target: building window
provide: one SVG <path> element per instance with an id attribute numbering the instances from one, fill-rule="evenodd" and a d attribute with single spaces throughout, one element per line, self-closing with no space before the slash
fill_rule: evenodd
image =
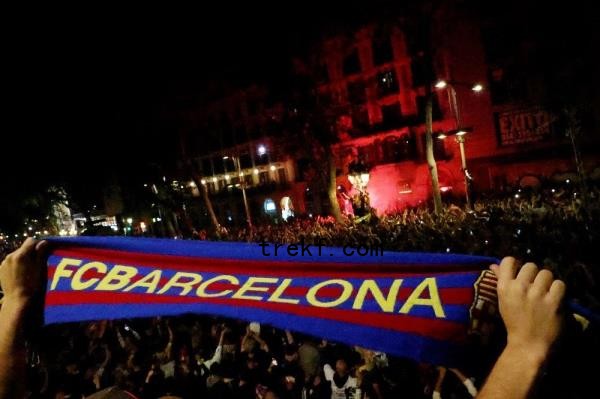
<path id="1" fill-rule="evenodd" d="M 394 163 L 416 159 L 416 148 L 414 138 L 415 137 L 408 135 L 400 137 L 388 137 L 384 139 L 381 145 L 382 149 L 382 163 Z"/>
<path id="2" fill-rule="evenodd" d="M 358 159 L 367 164 L 376 164 L 378 160 L 377 151 L 378 153 L 376 146 L 373 144 L 364 146 L 357 148 L 358 155 Z"/>
<path id="3" fill-rule="evenodd" d="M 269 172 L 265 171 L 261 171 L 259 175 L 259 183 L 260 185 L 264 185 L 269 183 Z"/>
<path id="4" fill-rule="evenodd" d="M 277 172 L 278 172 L 278 177 L 280 185 L 281 184 L 285 184 L 287 181 L 287 177 L 285 168 L 279 168 Z"/>
<path id="5" fill-rule="evenodd" d="M 239 156 L 240 168 L 245 169 L 250 168 L 253 166 L 251 157 L 249 153 L 244 153 Z"/>
<path id="6" fill-rule="evenodd" d="M 384 128 L 391 128 L 399 126 L 403 122 L 402 117 L 400 105 L 397 101 L 389 105 L 385 105 L 381 107 L 382 115 L 382 124 Z"/>
<path id="7" fill-rule="evenodd" d="M 345 76 L 353 74 L 360 72 L 361 68 L 359 57 L 357 49 L 355 49 L 343 60 L 343 71 Z"/>
<path id="8" fill-rule="evenodd" d="M 223 159 L 224 170 L 227 172 L 231 172 L 232 171 L 237 170 L 236 165 L 232 157 L 228 157 Z"/>
<path id="9" fill-rule="evenodd" d="M 213 163 L 214 169 L 213 173 L 217 174 L 221 174 L 225 172 L 225 167 L 223 162 L 221 161 L 223 160 L 215 160 Z"/>
<path id="10" fill-rule="evenodd" d="M 433 147 L 434 157 L 437 161 L 450 159 L 445 147 L 444 140 L 436 139 L 437 133 L 434 132 L 433 137 Z M 422 134 L 421 137 L 423 148 L 424 153 L 421 157 L 425 158 L 426 146 L 426 134 Z"/>
<path id="11" fill-rule="evenodd" d="M 433 75 L 433 70 L 431 64 L 426 61 L 425 57 L 419 56 L 415 56 L 411 61 L 412 85 L 414 87 L 421 87 L 426 85 L 430 83 L 428 77 Z"/>
<path id="12" fill-rule="evenodd" d="M 305 158 L 301 158 L 296 161 L 296 181 L 298 182 L 303 181 L 307 178 L 306 177 L 310 171 L 310 160 Z"/>
<path id="13" fill-rule="evenodd" d="M 329 82 L 329 75 L 328 71 L 327 64 L 319 64 L 316 69 L 316 78 L 317 82 L 322 84 L 325 83 Z"/>
<path id="14" fill-rule="evenodd" d="M 377 81 L 378 95 L 380 98 L 388 95 L 398 93 L 399 89 L 398 83 L 394 69 L 381 72 L 377 74 Z"/>
<path id="15" fill-rule="evenodd" d="M 365 135 L 369 133 L 369 116 L 367 107 L 363 104 L 361 105 L 353 106 L 351 109 L 352 123 L 352 130 L 351 132 L 352 136 L 356 137 Z"/>
<path id="16" fill-rule="evenodd" d="M 267 165 L 269 162 L 269 155 L 266 151 L 265 153 L 258 155 L 258 153 L 255 159 L 255 164 L 258 165 Z"/>
<path id="17" fill-rule="evenodd" d="M 348 99 L 350 103 L 355 104 L 363 104 L 366 100 L 366 91 L 364 83 L 361 81 L 354 81 L 347 84 L 348 95 Z"/>
<path id="18" fill-rule="evenodd" d="M 392 61 L 393 59 L 393 52 L 390 38 L 388 35 L 387 37 L 378 39 L 374 39 L 372 43 L 373 59 L 374 65 L 378 66 Z"/>
<path id="19" fill-rule="evenodd" d="M 219 181 L 214 181 L 214 179 L 212 179 L 207 183 L 208 185 L 209 192 L 213 193 L 217 193 L 219 190 Z"/>

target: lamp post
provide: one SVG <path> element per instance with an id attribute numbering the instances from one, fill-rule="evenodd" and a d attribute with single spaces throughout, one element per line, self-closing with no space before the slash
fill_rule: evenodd
<path id="1" fill-rule="evenodd" d="M 370 202 L 366 188 L 370 179 L 369 168 L 362 161 L 355 162 L 350 163 L 349 168 L 348 179 L 353 187 L 357 189 L 359 193 L 360 205 L 361 213 L 365 213 L 370 206 Z M 358 216 L 364 216 L 363 214 Z"/>
<path id="2" fill-rule="evenodd" d="M 451 135 L 455 136 L 456 141 L 459 145 L 461 158 L 461 169 L 464 175 L 465 183 L 466 208 L 471 210 L 470 188 L 472 177 L 469 173 L 466 165 L 465 144 L 465 136 L 467 133 L 472 131 L 472 129 L 462 127 L 461 113 L 457 93 L 455 87 L 457 86 L 468 87 L 473 93 L 480 93 L 484 90 L 484 86 L 480 83 L 469 83 L 465 82 L 440 80 L 434 85 L 436 89 L 448 89 L 449 102 L 453 112 L 455 121 L 455 129 L 445 134 L 439 135 L 438 138 L 443 139 Z"/>
<path id="3" fill-rule="evenodd" d="M 244 175 L 241 170 L 241 166 L 239 157 L 235 156 L 224 156 L 222 160 L 232 159 L 237 170 L 239 181 L 240 179 L 240 187 L 242 192 L 244 207 L 245 208 L 246 220 L 249 228 L 252 229 L 252 223 L 250 211 L 247 198 L 245 187 L 245 179 L 243 179 Z"/>
<path id="4" fill-rule="evenodd" d="M 466 156 L 465 149 L 465 135 L 473 130 L 470 128 L 458 128 L 460 129 L 455 129 L 448 132 L 439 134 L 436 138 L 443 140 L 450 136 L 454 136 L 456 141 L 459 145 L 460 154 L 461 158 L 461 171 L 463 172 L 465 187 L 465 191 L 466 207 L 469 211 L 471 209 L 471 205 L 470 184 L 472 180 L 472 177 L 468 171 L 467 166 Z"/>

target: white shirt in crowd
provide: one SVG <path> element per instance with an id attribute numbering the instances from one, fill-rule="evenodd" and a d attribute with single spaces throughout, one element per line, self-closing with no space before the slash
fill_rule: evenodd
<path id="1" fill-rule="evenodd" d="M 335 372 L 329 364 L 325 364 L 323 369 L 326 380 L 330 382 L 332 394 L 331 395 L 331 399 L 347 399 L 346 390 L 350 388 L 357 388 L 357 379 L 349 375 L 345 383 L 342 387 L 338 387 L 334 381 L 334 376 Z"/>

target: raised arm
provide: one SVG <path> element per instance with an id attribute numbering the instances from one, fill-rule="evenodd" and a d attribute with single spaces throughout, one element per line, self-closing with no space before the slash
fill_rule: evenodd
<path id="1" fill-rule="evenodd" d="M 526 263 L 517 274 L 518 265 L 514 258 L 508 257 L 503 259 L 500 265 L 491 265 L 498 278 L 497 287 L 500 313 L 507 329 L 507 345 L 495 365 L 478 398 L 483 399 L 509 398 L 514 399 L 526 398 L 532 387 L 539 371 L 560 331 L 562 320 L 559 310 L 565 291 L 565 285 L 561 280 L 554 280 L 552 273 L 547 270 L 538 271 L 538 267 L 532 263 Z"/>
<path id="2" fill-rule="evenodd" d="M 28 238 L 19 249 L 8 255 L 0 266 L 0 284 L 4 292 L 4 296 L 0 312 L 0 399 L 24 397 L 25 369 L 26 363 L 24 329 L 26 319 L 37 317 L 31 314 L 31 307 L 35 296 L 42 292 L 44 279 L 47 242 L 41 242 Z"/>

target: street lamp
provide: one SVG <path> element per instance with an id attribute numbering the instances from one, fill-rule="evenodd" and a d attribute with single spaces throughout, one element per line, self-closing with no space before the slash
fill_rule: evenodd
<path id="1" fill-rule="evenodd" d="M 260 157 L 261 156 L 265 155 L 267 151 L 265 145 L 261 144 L 257 147 L 257 153 Z"/>
<path id="2" fill-rule="evenodd" d="M 446 87 L 447 86 L 447 82 L 443 80 L 440 80 L 436 82 L 434 86 L 438 89 L 442 89 Z"/>
<path id="3" fill-rule="evenodd" d="M 442 133 L 438 134 L 437 138 L 443 140 L 450 136 L 454 136 L 456 141 L 459 145 L 461 160 L 461 171 L 463 172 L 465 185 L 465 190 L 466 208 L 471 210 L 470 187 L 470 183 L 473 179 L 468 171 L 466 162 L 465 143 L 465 136 L 470 132 L 472 132 L 472 128 L 458 128 L 450 131 L 446 133 Z"/>
<path id="4" fill-rule="evenodd" d="M 484 87 L 480 84 L 476 84 L 470 89 L 475 92 L 479 92 L 483 91 Z"/>
<path id="5" fill-rule="evenodd" d="M 480 83 L 467 83 L 465 82 L 440 80 L 433 85 L 438 89 L 448 88 L 448 92 L 449 102 L 454 114 L 456 129 L 446 133 L 438 135 L 438 139 L 444 139 L 449 136 L 455 136 L 457 144 L 459 144 L 461 157 L 461 168 L 463 172 L 465 181 L 465 185 L 466 205 L 467 209 L 471 209 L 470 192 L 470 183 L 472 178 L 468 171 L 466 164 L 465 147 L 465 135 L 473 129 L 462 128 L 462 123 L 458 98 L 455 86 L 469 87 L 474 93 L 479 93 L 484 90 L 484 86 Z"/>
<path id="6" fill-rule="evenodd" d="M 359 208 L 355 209 L 355 213 L 358 209 L 358 216 L 364 216 L 370 207 L 370 200 L 366 188 L 370 179 L 369 167 L 359 160 L 351 162 L 349 166 L 349 172 L 347 177 L 351 184 L 358 192 L 359 204 Z"/>
<path id="7" fill-rule="evenodd" d="M 370 179 L 370 174 L 367 172 L 360 173 L 356 172 L 352 172 L 348 174 L 348 179 L 354 188 L 355 187 L 358 191 L 362 192 L 365 191 L 366 187 L 367 186 Z"/>

